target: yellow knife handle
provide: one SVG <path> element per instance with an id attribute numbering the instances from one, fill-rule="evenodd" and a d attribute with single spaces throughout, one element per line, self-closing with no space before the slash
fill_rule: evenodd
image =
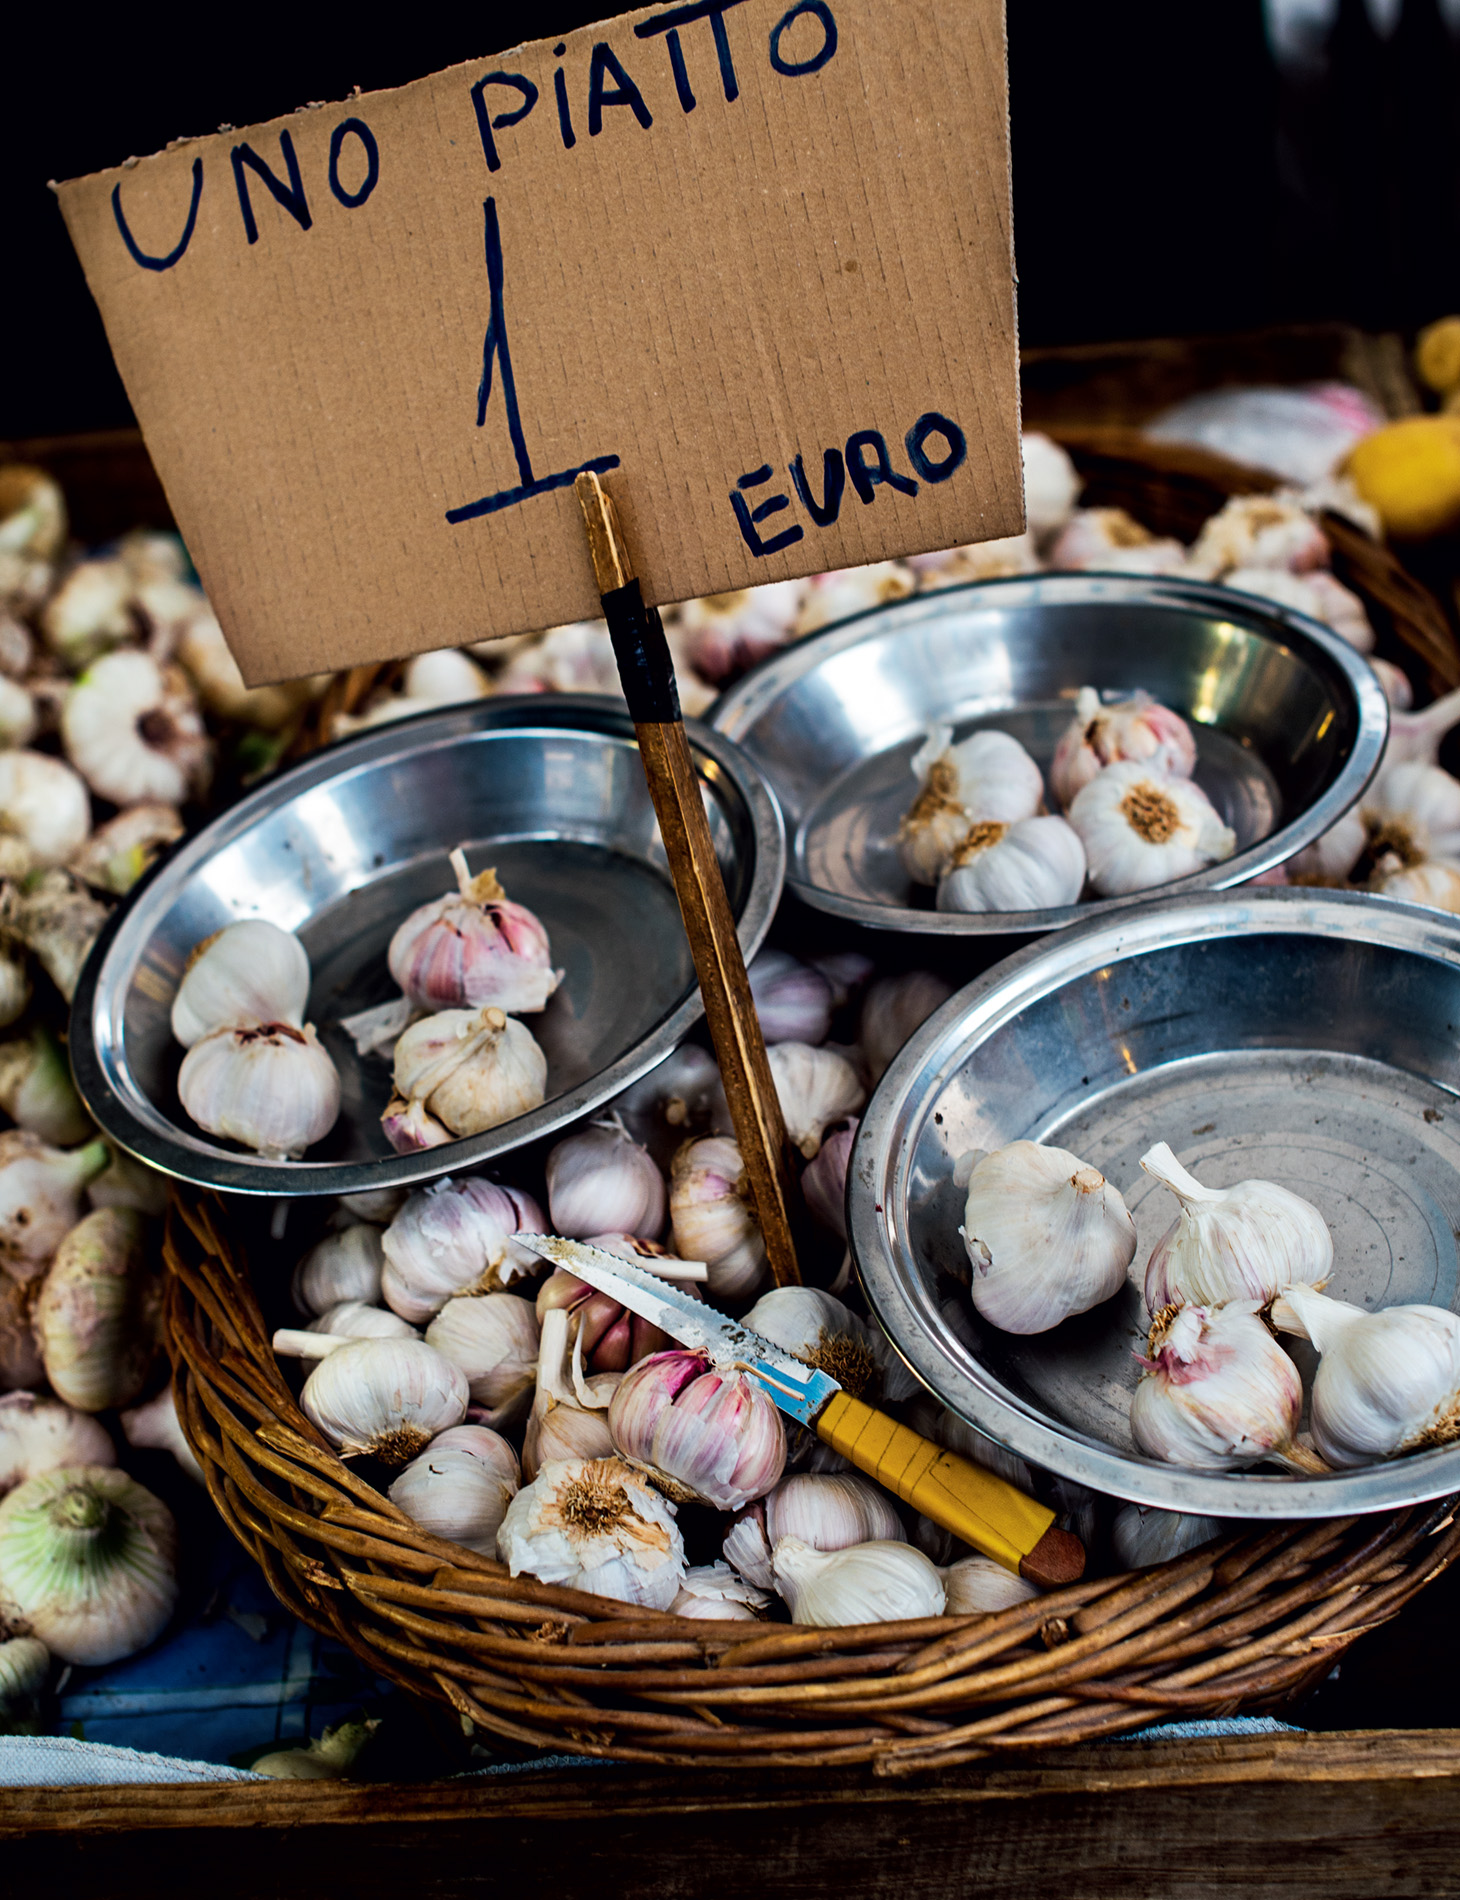
<path id="1" fill-rule="evenodd" d="M 871 1477 L 964 1542 L 1012 1570 L 1044 1582 L 1045 1559 L 1056 1553 L 1054 1540 L 1060 1540 L 1058 1581 L 1072 1581 L 1083 1569 L 1083 1552 L 1076 1540 L 1052 1529 L 1055 1514 L 989 1471 L 941 1447 L 865 1403 L 841 1392 L 833 1395 L 816 1419 L 817 1436 Z M 1025 1561 L 1041 1546 L 1040 1559 L 1031 1565 Z"/>

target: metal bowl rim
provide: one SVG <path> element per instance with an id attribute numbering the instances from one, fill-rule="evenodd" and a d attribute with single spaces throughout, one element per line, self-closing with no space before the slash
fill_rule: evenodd
<path id="1" fill-rule="evenodd" d="M 707 714 L 708 722 L 736 740 L 754 760 L 753 748 L 733 728 L 761 715 L 780 695 L 822 663 L 858 645 L 879 629 L 867 624 L 894 615 L 910 601 L 955 601 L 975 593 L 1052 593 L 1057 600 L 1131 599 L 1150 604 L 1170 593 L 1176 605 L 1214 604 L 1229 610 L 1233 602 L 1318 647 L 1335 662 L 1354 694 L 1359 725 L 1355 746 L 1333 782 L 1317 801 L 1265 838 L 1221 863 L 1152 890 L 1052 909 L 1025 912 L 951 913 L 919 910 L 840 895 L 797 877 L 789 867 L 785 887 L 814 909 L 872 929 L 944 937 L 1021 935 L 1053 931 L 1193 891 L 1227 889 L 1271 870 L 1313 842 L 1358 801 L 1379 768 L 1388 734 L 1390 706 L 1368 661 L 1329 627 L 1274 602 L 1205 581 L 1090 571 L 1012 576 L 963 583 L 869 608 L 812 633 L 760 661 L 718 699 Z M 1089 582 L 1100 583 L 1097 593 L 1085 591 Z"/>
<path id="2" fill-rule="evenodd" d="M 100 1053 L 95 1028 L 117 978 L 113 953 L 149 932 L 147 920 L 206 861 L 272 812 L 317 786 L 381 763 L 397 752 L 420 753 L 479 731 L 578 732 L 592 738 L 634 741 L 634 726 L 626 710 L 602 694 L 509 694 L 410 716 L 332 743 L 243 798 L 169 853 L 119 905 L 94 943 L 77 984 L 70 1013 L 70 1057 L 78 1092 L 100 1131 L 135 1158 L 178 1181 L 221 1192 L 293 1198 L 415 1187 L 480 1166 L 568 1127 L 649 1071 L 678 1045 L 703 1013 L 697 987 L 620 1060 L 529 1114 L 488 1132 L 424 1152 L 361 1162 L 272 1162 L 219 1148 L 203 1138 L 170 1139 L 136 1115 L 117 1076 L 145 1100 L 118 1048 L 109 1064 Z M 738 933 L 748 962 L 770 929 L 784 883 L 787 844 L 779 804 L 762 774 L 737 743 L 698 720 L 686 720 L 689 745 L 723 774 L 746 809 L 754 842 L 754 861 Z"/>
<path id="3" fill-rule="evenodd" d="M 969 1425 L 1034 1464 L 1111 1496 L 1158 1508 L 1221 1518 L 1302 1519 L 1399 1509 L 1460 1491 L 1460 1445 L 1453 1445 L 1320 1479 L 1248 1473 L 1207 1473 L 1127 1455 L 1059 1424 L 1011 1394 L 990 1391 L 968 1378 L 923 1327 L 899 1285 L 898 1246 L 904 1243 L 907 1176 L 918 1135 L 944 1083 L 990 1033 L 1033 1003 L 1103 966 L 1214 936 L 1309 935 L 1363 941 L 1460 966 L 1460 921 L 1426 908 L 1366 893 L 1267 887 L 1235 893 L 1197 892 L 1090 922 L 1024 948 L 966 986 L 930 1017 L 895 1057 L 863 1114 L 848 1171 L 847 1210 L 850 1245 L 871 1310 L 899 1355 L 922 1384 Z"/>

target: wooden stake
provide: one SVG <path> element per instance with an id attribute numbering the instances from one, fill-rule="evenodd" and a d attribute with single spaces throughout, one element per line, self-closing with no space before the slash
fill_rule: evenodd
<path id="1" fill-rule="evenodd" d="M 681 910 L 729 1108 L 774 1279 L 780 1285 L 801 1283 L 787 1212 L 790 1176 L 785 1130 L 733 918 L 702 803 L 700 788 L 680 713 L 673 671 L 657 610 L 644 607 L 611 500 L 593 472 L 578 475 L 575 486 L 584 514 L 596 578 Z"/>

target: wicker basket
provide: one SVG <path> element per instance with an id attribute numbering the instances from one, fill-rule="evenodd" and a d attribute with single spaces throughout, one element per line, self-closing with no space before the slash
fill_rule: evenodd
<path id="1" fill-rule="evenodd" d="M 1229 1537 L 1154 1570 L 1085 1582 L 1002 1613 L 833 1629 L 691 1621 L 509 1576 L 502 1566 L 425 1533 L 342 1462 L 298 1409 L 275 1361 L 243 1257 L 224 1233 L 219 1202 L 176 1200 L 169 1220 L 167 1330 L 182 1419 L 220 1513 L 288 1608 L 409 1691 L 451 1705 L 466 1723 L 521 1745 L 677 1766 L 871 1764 L 888 1775 L 962 1763 L 997 1752 L 1067 1744 L 1175 1717 L 1211 1716 L 1285 1700 L 1321 1678 L 1348 1643 L 1393 1615 L 1460 1552 L 1451 1502 L 1385 1517 L 1289 1526 Z"/>

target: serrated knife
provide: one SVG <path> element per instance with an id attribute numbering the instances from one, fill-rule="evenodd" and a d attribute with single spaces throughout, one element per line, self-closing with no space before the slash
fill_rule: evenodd
<path id="1" fill-rule="evenodd" d="M 575 1240 L 518 1232 L 512 1240 L 613 1298 L 687 1347 L 703 1351 L 721 1368 L 734 1366 L 754 1375 L 781 1411 L 814 1431 L 820 1439 L 898 1497 L 977 1550 L 1040 1586 L 1054 1587 L 1076 1581 L 1084 1572 L 1085 1552 L 1077 1537 L 1054 1526 L 1055 1513 L 983 1467 L 948 1451 L 843 1390 L 839 1382 L 667 1282 L 614 1255 Z"/>

